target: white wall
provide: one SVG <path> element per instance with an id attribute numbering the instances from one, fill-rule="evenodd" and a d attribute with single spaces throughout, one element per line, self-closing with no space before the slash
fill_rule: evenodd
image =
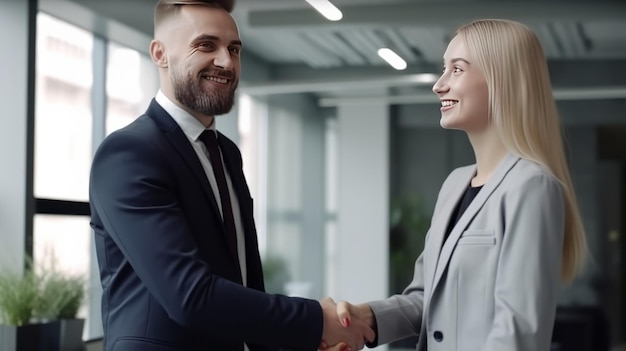
<path id="1" fill-rule="evenodd" d="M 338 261 L 334 297 L 354 302 L 363 302 L 388 297 L 388 286 L 389 182 L 389 111 L 386 105 L 346 105 L 337 107 L 339 156 L 338 160 L 339 173 L 338 190 L 339 194 L 338 225 Z"/>
<path id="2" fill-rule="evenodd" d="M 25 234 L 32 231 L 32 214 L 33 208 L 31 176 L 32 164 L 32 154 L 34 79 L 34 56 L 30 50 L 34 48 L 34 1 L 0 0 L 0 41 L 3 45 L 0 54 L 0 95 L 2 110 L 0 117 L 0 159 L 2 163 L 2 170 L 0 174 L 0 244 L 0 269 L 22 269 L 25 249 Z"/>

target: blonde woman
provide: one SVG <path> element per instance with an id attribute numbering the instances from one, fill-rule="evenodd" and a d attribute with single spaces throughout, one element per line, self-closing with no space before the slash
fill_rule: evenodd
<path id="1" fill-rule="evenodd" d="M 549 350 L 558 296 L 562 283 L 571 281 L 582 266 L 586 252 L 586 240 L 562 145 L 561 127 L 551 88 L 546 60 L 539 41 L 532 31 L 521 23 L 505 20 L 478 20 L 460 28 L 445 51 L 443 73 L 432 89 L 441 101 L 441 127 L 466 131 L 475 154 L 476 164 L 456 169 L 446 179 L 440 191 L 423 252 L 416 261 L 413 280 L 403 293 L 384 300 L 355 305 L 342 301 L 337 307 L 339 318 L 347 326 L 353 318 L 363 319 L 377 331 L 377 339 L 370 347 L 419 334 L 417 351 L 503 351 L 510 350 L 539 351 Z"/>

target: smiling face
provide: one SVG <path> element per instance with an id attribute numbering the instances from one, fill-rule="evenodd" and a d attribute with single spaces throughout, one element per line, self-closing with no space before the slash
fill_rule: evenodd
<path id="1" fill-rule="evenodd" d="M 234 104 L 234 98 L 239 79 L 241 43 L 236 24 L 228 12 L 220 8 L 200 5 L 184 5 L 177 14 L 158 27 L 151 50 L 153 59 L 165 72 L 161 72 L 162 88 L 165 94 L 194 115 L 213 116 L 228 113 Z"/>
<path id="2" fill-rule="evenodd" d="M 489 124 L 489 98 L 487 82 L 475 59 L 468 50 L 462 38 L 458 34 L 450 42 L 444 56 L 444 67 L 442 75 L 433 87 L 433 91 L 439 98 L 441 102 L 441 117 L 440 124 L 443 128 L 464 130 L 469 133 L 485 131 Z"/>

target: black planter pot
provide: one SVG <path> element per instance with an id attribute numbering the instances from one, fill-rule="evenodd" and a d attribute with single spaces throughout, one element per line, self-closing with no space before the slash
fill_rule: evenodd
<path id="1" fill-rule="evenodd" d="M 84 346 L 82 340 L 84 321 L 83 319 L 69 319 L 65 320 L 60 320 L 47 323 L 31 324 L 17 327 L 17 326 L 0 325 L 0 350 L 5 351 L 84 351 Z"/>
<path id="2" fill-rule="evenodd" d="M 84 348 L 82 339 L 84 323 L 84 319 L 64 319 L 45 324 L 42 324 L 41 333 L 41 339 L 43 344 L 46 345 L 45 351 L 82 351 Z"/>
<path id="3" fill-rule="evenodd" d="M 42 343 L 41 332 L 43 324 L 27 324 L 29 325 L 18 326 L 0 325 L 0 350 L 13 351 L 38 351 L 45 350 L 45 347 Z"/>

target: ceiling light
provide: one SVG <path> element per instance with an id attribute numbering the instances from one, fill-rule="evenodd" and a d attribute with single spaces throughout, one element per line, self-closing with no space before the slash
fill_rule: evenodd
<path id="1" fill-rule="evenodd" d="M 378 50 L 378 55 L 388 63 L 396 70 L 403 70 L 407 68 L 407 64 L 405 60 L 392 50 L 388 48 L 382 48 Z"/>
<path id="2" fill-rule="evenodd" d="M 341 20 L 343 16 L 341 11 L 333 4 L 328 0 L 306 0 L 310 5 L 326 18 L 331 21 L 336 21 Z"/>

